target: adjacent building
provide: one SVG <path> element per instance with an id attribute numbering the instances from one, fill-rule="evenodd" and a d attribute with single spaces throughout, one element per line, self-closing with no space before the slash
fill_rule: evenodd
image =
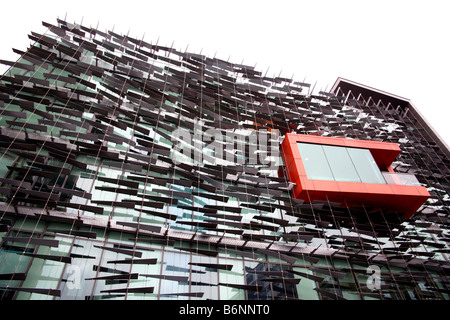
<path id="1" fill-rule="evenodd" d="M 0 79 L 0 300 L 133 299 L 164 300 L 381 299 L 449 299 L 449 149 L 409 100 L 344 79 L 338 79 L 330 92 L 313 92 L 309 84 L 282 77 L 267 77 L 252 67 L 162 46 L 109 31 L 105 32 L 57 19 L 57 24 L 43 23 L 48 29 L 44 34 L 31 32 L 32 45 L 25 51 L 14 49 L 21 57 L 16 61 L 0 61 L 10 67 Z"/>

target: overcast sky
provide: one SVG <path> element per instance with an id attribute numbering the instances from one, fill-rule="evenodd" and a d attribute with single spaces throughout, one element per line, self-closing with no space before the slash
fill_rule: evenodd
<path id="1" fill-rule="evenodd" d="M 3 14 L 0 20 L 0 59 L 15 61 L 19 56 L 12 52 L 12 47 L 24 51 L 31 43 L 27 36 L 31 31 L 45 33 L 42 20 L 56 25 L 56 17 L 104 31 L 111 29 L 120 34 L 127 34 L 150 43 L 171 46 L 178 50 L 204 54 L 237 63 L 247 64 L 270 76 L 280 76 L 315 85 L 315 91 L 329 90 L 338 77 L 346 78 L 411 100 L 444 140 L 450 146 L 450 101 L 447 96 L 450 91 L 450 0 L 407 1 L 399 0 L 358 1 L 354 0 L 266 1 L 240 0 L 215 1 L 197 0 L 120 1 L 110 0 L 36 1 L 22 0 L 18 1 L 2 1 L 0 8 Z M 4 72 L 6 67 L 0 64 L 0 72 Z"/>

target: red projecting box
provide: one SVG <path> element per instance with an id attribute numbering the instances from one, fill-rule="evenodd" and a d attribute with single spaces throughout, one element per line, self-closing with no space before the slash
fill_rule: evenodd
<path id="1" fill-rule="evenodd" d="M 416 179 L 414 175 L 395 173 L 391 165 L 401 151 L 398 144 L 375 141 L 360 140 L 288 133 L 282 144 L 282 152 L 290 181 L 296 184 L 293 191 L 295 197 L 310 202 L 317 200 L 341 203 L 345 207 L 363 206 L 383 209 L 389 212 L 395 212 L 406 218 L 410 218 L 430 196 L 429 192 Z"/>

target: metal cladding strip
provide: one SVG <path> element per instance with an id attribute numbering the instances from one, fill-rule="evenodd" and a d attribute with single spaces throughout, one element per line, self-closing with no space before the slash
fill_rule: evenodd
<path id="1" fill-rule="evenodd" d="M 42 294 L 47 295 L 58 297 L 62 296 L 61 295 L 61 290 L 54 289 L 34 288 L 14 287 L 0 287 L 0 289 L 4 290 L 21 291 L 25 292 Z"/>
<path id="2" fill-rule="evenodd" d="M 39 245 L 53 247 L 58 247 L 59 243 L 59 241 L 58 240 L 46 239 L 35 238 L 23 237 L 3 237 L 3 241 L 16 242 Z"/>

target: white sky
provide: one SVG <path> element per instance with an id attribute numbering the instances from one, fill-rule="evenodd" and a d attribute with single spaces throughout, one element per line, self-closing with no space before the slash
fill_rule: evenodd
<path id="1" fill-rule="evenodd" d="M 375 1 L 353 0 L 273 0 L 229 0 L 225 1 L 187 0 L 108 1 L 100 0 L 42 1 L 18 0 L 1 2 L 0 37 L 0 59 L 15 61 L 19 56 L 12 52 L 12 47 L 24 51 L 31 43 L 27 36 L 32 31 L 44 33 L 43 21 L 55 24 L 57 17 L 105 31 L 111 29 L 120 34 L 127 34 L 150 43 L 156 43 L 183 51 L 198 53 L 252 66 L 270 76 L 280 76 L 315 85 L 315 92 L 330 89 L 337 78 L 341 77 L 410 99 L 445 141 L 450 146 L 450 101 L 447 96 L 450 91 L 450 0 L 407 1 L 401 0 L 379 0 Z M 0 72 L 4 72 L 6 67 L 0 64 Z"/>

